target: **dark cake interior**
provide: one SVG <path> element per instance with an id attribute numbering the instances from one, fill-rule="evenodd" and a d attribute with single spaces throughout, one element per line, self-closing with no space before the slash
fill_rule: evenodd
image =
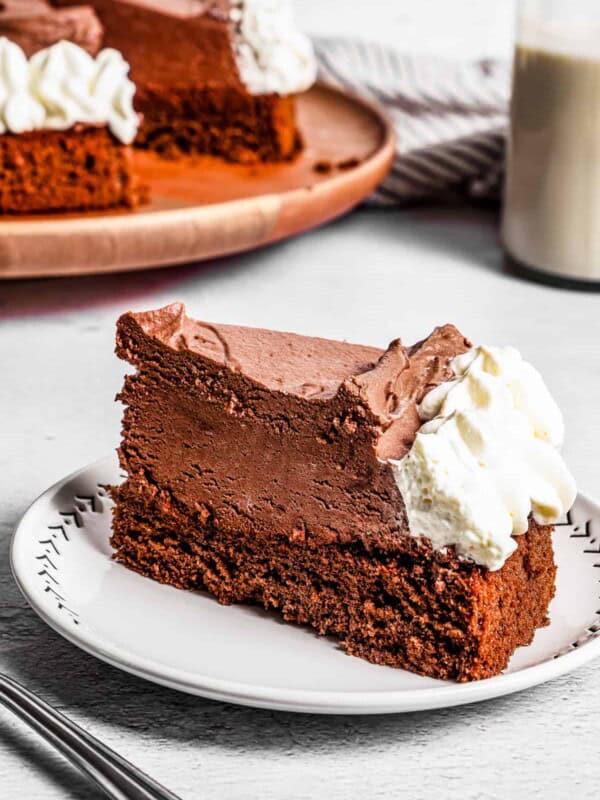
<path id="1" fill-rule="evenodd" d="M 278 610 L 286 620 L 312 625 L 319 633 L 336 636 L 346 651 L 378 663 L 407 668 L 433 677 L 473 680 L 501 672 L 516 647 L 530 642 L 537 627 L 545 623 L 548 604 L 553 594 L 555 570 L 549 529 L 531 522 L 529 532 L 518 538 L 518 549 L 496 573 L 457 557 L 452 549 L 435 552 L 428 541 L 410 536 L 402 501 L 387 459 L 401 457 L 410 447 L 420 423 L 415 405 L 431 387 L 450 377 L 449 358 L 468 349 L 469 342 L 452 326 L 445 326 L 409 350 L 394 341 L 387 350 L 280 333 L 197 322 L 186 318 L 183 307 L 177 304 L 155 312 L 124 315 L 119 322 L 117 352 L 138 370 L 127 378 L 120 397 L 126 405 L 120 458 L 129 478 L 113 492 L 115 507 L 112 542 L 119 560 L 143 574 L 181 588 L 209 590 L 222 603 L 251 602 Z"/>

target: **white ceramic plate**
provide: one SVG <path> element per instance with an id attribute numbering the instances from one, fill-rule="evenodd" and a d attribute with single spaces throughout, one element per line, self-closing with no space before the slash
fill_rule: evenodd
<path id="1" fill-rule="evenodd" d="M 109 541 L 111 518 L 110 503 L 101 485 L 121 480 L 113 456 L 88 467 L 50 488 L 28 510 L 14 534 L 11 556 L 15 579 L 34 610 L 53 628 L 74 644 L 121 669 L 170 687 L 220 700 L 267 708 L 320 713 L 389 713 L 458 705 L 518 691 L 570 671 L 600 654 L 600 506 L 580 495 L 568 519 L 556 529 L 554 541 L 558 566 L 557 594 L 550 608 L 551 626 L 538 631 L 532 646 L 518 650 L 504 675 L 467 685 L 438 681 L 346 656 L 330 639 L 318 637 L 308 629 L 282 623 L 276 615 L 245 606 L 223 607 L 208 595 L 177 590 L 139 576 L 112 561 Z"/>

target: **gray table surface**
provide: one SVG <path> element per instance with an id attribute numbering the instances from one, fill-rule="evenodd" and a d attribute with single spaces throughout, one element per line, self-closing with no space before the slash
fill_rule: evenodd
<path id="1" fill-rule="evenodd" d="M 595 493 L 600 432 L 596 411 L 600 385 L 600 296 L 542 287 L 513 278 L 504 268 L 492 211 L 429 209 L 399 212 L 361 210 L 322 229 L 268 249 L 198 266 L 112 277 L 19 282 L 0 287 L 0 669 L 13 675 L 185 798 L 351 798 L 397 796 L 416 798 L 597 797 L 600 774 L 597 747 L 600 736 L 600 663 L 518 695 L 463 708 L 385 717 L 315 717 L 246 709 L 192 697 L 157 687 L 96 661 L 55 635 L 26 607 L 9 574 L 8 551 L 11 530 L 29 503 L 47 486 L 82 465 L 106 454 L 117 444 L 121 409 L 112 400 L 122 380 L 123 367 L 113 356 L 114 321 L 120 311 L 184 300 L 192 313 L 207 319 L 278 328 L 381 345 L 398 336 L 411 343 L 437 324 L 451 320 L 475 341 L 513 344 L 539 366 L 564 410 L 568 433 L 566 456 L 584 492 Z M 307 27 L 320 33 L 353 30 L 413 45 L 420 31 L 424 49 L 502 53 L 508 48 L 511 3 L 461 1 L 451 5 L 440 1 L 350 3 L 339 21 L 340 0 L 301 2 L 301 15 Z M 0 708 L 0 796 L 41 799 L 99 797 L 82 778 L 25 727 Z"/>

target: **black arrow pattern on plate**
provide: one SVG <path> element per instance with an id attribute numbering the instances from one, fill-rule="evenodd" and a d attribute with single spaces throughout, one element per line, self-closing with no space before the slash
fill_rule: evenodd
<path id="1" fill-rule="evenodd" d="M 72 510 L 58 512 L 60 522 L 47 525 L 44 536 L 37 541 L 42 550 L 33 558 L 40 563 L 41 568 L 37 573 L 43 582 L 44 590 L 56 603 L 56 607 L 70 616 L 75 625 L 80 624 L 80 614 L 68 606 L 65 598 L 59 591 L 61 586 L 59 574 L 60 559 L 66 545 L 72 541 L 72 534 L 68 529 L 72 527 L 79 529 L 85 528 L 85 515 L 90 514 L 101 514 L 106 510 L 104 501 L 107 497 L 106 489 L 99 484 L 95 495 L 74 495 L 73 500 L 74 506 Z"/>

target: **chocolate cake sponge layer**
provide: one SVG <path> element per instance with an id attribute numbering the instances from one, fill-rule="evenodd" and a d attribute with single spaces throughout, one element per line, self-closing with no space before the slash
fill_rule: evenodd
<path id="1" fill-rule="evenodd" d="M 119 561 L 139 573 L 182 589 L 208 591 L 224 604 L 247 602 L 278 611 L 286 621 L 311 625 L 319 634 L 335 636 L 346 652 L 378 664 L 400 667 L 431 677 L 467 681 L 491 677 L 504 669 L 516 647 L 530 643 L 537 627 L 545 625 L 548 605 L 554 593 L 555 568 L 552 555 L 551 528 L 541 528 L 531 521 L 529 533 L 518 538 L 518 548 L 501 570 L 494 573 L 457 559 L 452 553 L 435 552 L 424 542 L 409 536 L 357 534 L 351 540 L 323 543 L 292 534 L 258 531 L 254 534 L 218 530 L 198 512 L 194 515 L 147 481 L 138 480 L 113 491 L 116 505 L 111 543 Z"/>
<path id="2" fill-rule="evenodd" d="M 200 89 L 196 90 L 172 90 L 166 98 L 163 94 L 156 100 L 150 96 L 146 102 L 135 104 L 144 109 L 142 123 L 135 146 L 157 152 L 163 157 L 175 159 L 181 155 L 207 154 L 217 156 L 234 163 L 248 164 L 290 161 L 302 148 L 302 139 L 296 127 L 295 98 L 270 95 L 253 96 L 226 89 Z"/>
<path id="3" fill-rule="evenodd" d="M 117 353 L 138 370 L 127 377 L 120 397 L 126 404 L 120 460 L 129 478 L 112 492 L 116 503 L 112 543 L 120 561 L 150 577 L 185 588 L 205 588 L 225 603 L 247 601 L 279 609 L 286 619 L 313 625 L 319 632 L 336 635 L 349 653 L 434 676 L 468 680 L 490 676 L 503 669 L 516 646 L 528 643 L 544 620 L 555 586 L 550 530 L 531 523 L 529 533 L 517 539 L 518 550 L 497 573 L 457 558 L 453 552 L 433 552 L 428 541 L 410 535 L 403 503 L 387 459 L 402 457 L 411 446 L 420 424 L 416 405 L 429 389 L 452 376 L 448 360 L 469 348 L 469 343 L 453 326 L 445 326 L 409 350 L 396 340 L 387 350 L 275 332 L 204 323 L 187 318 L 183 306 L 175 304 L 159 311 L 124 315 L 118 323 Z"/>
<path id="4" fill-rule="evenodd" d="M 106 127 L 78 126 L 66 131 L 45 130 L 0 136 L 0 213 L 21 214 L 102 209 L 123 206 L 131 209 L 145 200 L 146 190 L 138 181 L 135 175 L 131 148 L 124 146 L 113 137 Z"/>

